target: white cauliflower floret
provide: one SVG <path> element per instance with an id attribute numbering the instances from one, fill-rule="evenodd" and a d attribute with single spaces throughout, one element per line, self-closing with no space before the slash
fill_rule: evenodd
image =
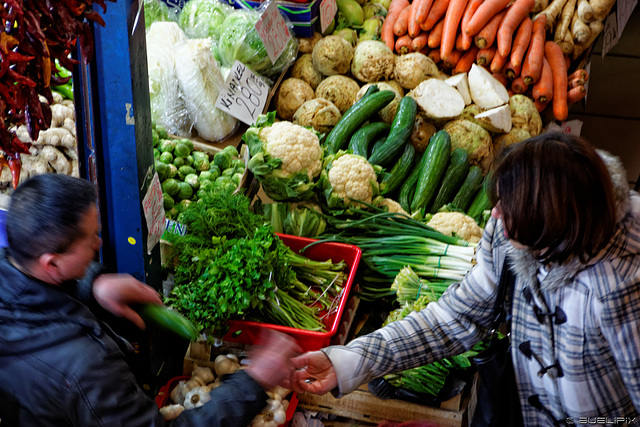
<path id="1" fill-rule="evenodd" d="M 313 132 L 301 126 L 285 121 L 281 121 L 260 130 L 259 137 L 266 142 L 265 146 L 265 150 L 271 157 L 281 159 L 282 161 L 281 169 L 279 173 L 283 176 L 292 176 L 301 171 L 305 170 L 310 180 L 319 175 L 322 169 L 322 150 L 320 145 L 318 136 Z"/>
<path id="2" fill-rule="evenodd" d="M 476 222 L 473 218 L 461 212 L 438 212 L 428 221 L 427 225 L 442 233 L 450 236 L 454 233 L 459 237 L 471 243 L 478 243 L 482 236 L 483 230 Z"/>
<path id="3" fill-rule="evenodd" d="M 370 181 L 376 182 L 377 178 L 374 168 L 364 157 L 351 154 L 346 154 L 333 161 L 332 166 L 328 173 L 329 181 L 333 189 L 334 195 L 344 200 L 345 204 L 349 205 L 351 199 L 362 201 L 368 203 L 372 203 L 374 192 Z"/>
<path id="4" fill-rule="evenodd" d="M 408 212 L 406 212 L 398 202 L 392 199 L 388 198 L 383 198 L 378 204 L 378 206 L 385 207 L 387 207 L 388 212 L 391 213 L 399 213 L 404 214 L 408 216 L 410 216 Z"/>

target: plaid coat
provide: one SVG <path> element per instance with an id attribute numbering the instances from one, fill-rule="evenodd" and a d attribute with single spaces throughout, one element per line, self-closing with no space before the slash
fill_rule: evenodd
<path id="1" fill-rule="evenodd" d="M 550 426 L 556 424 L 640 424 L 640 266 L 640 195 L 628 190 L 625 174 L 617 160 L 601 153 L 607 162 L 615 183 L 618 217 L 618 229 L 608 246 L 586 265 L 576 262 L 544 268 L 527 250 L 516 250 L 504 236 L 502 222 L 492 218 L 486 227 L 477 254 L 477 266 L 460 282 L 451 286 L 438 302 L 366 336 L 353 340 L 345 346 L 333 346 L 324 350 L 333 363 L 338 379 L 337 395 L 345 394 L 376 377 L 430 363 L 445 357 L 462 353 L 487 336 L 499 277 L 505 258 L 509 259 L 516 277 L 512 311 L 512 354 L 525 426 Z"/>

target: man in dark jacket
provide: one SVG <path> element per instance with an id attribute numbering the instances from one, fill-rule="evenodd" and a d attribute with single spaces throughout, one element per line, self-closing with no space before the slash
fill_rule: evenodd
<path id="1" fill-rule="evenodd" d="M 273 334 L 265 345 L 257 348 L 251 358 L 252 362 L 248 369 L 237 372 L 212 392 L 212 399 L 202 407 L 183 412 L 177 419 L 165 422 L 153 400 L 139 387 L 111 330 L 97 319 L 94 312 L 103 308 L 144 328 L 144 322 L 128 304 L 147 302 L 162 304 L 154 289 L 127 275 L 105 273 L 100 265 L 93 261 L 101 243 L 94 188 L 89 181 L 55 174 L 35 176 L 22 184 L 13 194 L 6 220 L 8 247 L 0 250 L 0 426 L 110 426 L 246 426 L 264 407 L 268 397 L 265 390 L 281 382 L 290 372 L 289 359 L 297 349 L 295 342 L 283 334 Z"/>

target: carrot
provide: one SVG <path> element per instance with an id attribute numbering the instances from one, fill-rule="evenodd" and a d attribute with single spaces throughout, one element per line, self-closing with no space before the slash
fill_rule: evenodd
<path id="1" fill-rule="evenodd" d="M 553 95 L 553 75 L 549 64 L 545 57 L 543 59 L 543 66 L 540 78 L 533 86 L 532 91 L 532 97 L 536 100 L 542 103 L 545 103 L 551 100 Z"/>
<path id="2" fill-rule="evenodd" d="M 433 62 L 437 64 L 441 62 L 440 49 L 438 48 L 436 49 L 434 49 L 430 50 L 427 56 L 432 59 Z"/>
<path id="3" fill-rule="evenodd" d="M 483 66 L 490 65 L 496 52 L 497 48 L 494 46 L 490 46 L 485 48 L 478 50 L 476 57 L 476 63 Z"/>
<path id="4" fill-rule="evenodd" d="M 468 50 L 473 43 L 473 37 L 469 35 L 461 29 L 465 28 L 475 12 L 477 11 L 478 7 L 482 4 L 484 0 L 469 0 L 469 1 L 465 10 L 460 24 L 462 39 L 462 44 L 463 50 Z"/>
<path id="5" fill-rule="evenodd" d="M 469 0 L 450 0 L 444 19 L 443 35 L 441 45 L 441 57 L 446 60 L 454 49 L 455 45 L 456 37 L 460 22 L 468 1 Z"/>
<path id="6" fill-rule="evenodd" d="M 548 102 L 542 102 L 534 100 L 534 104 L 536 108 L 540 113 L 544 111 L 546 108 L 548 104 Z"/>
<path id="7" fill-rule="evenodd" d="M 443 64 L 444 67 L 448 69 L 454 69 L 460 60 L 462 56 L 463 52 L 457 50 L 453 50 L 449 55 L 448 58 L 442 58 Z M 441 51 L 441 55 L 442 57 L 442 53 Z"/>
<path id="8" fill-rule="evenodd" d="M 467 47 L 466 49 L 463 43 L 463 37 L 464 33 L 460 32 L 456 34 L 457 35 L 455 43 L 455 49 L 458 50 L 465 51 L 469 49 Z M 471 39 L 469 38 L 467 37 L 467 39 Z"/>
<path id="9" fill-rule="evenodd" d="M 507 10 L 505 16 L 500 25 L 497 35 L 498 49 L 503 56 L 507 56 L 510 52 L 512 47 L 513 35 L 520 24 L 533 8 L 534 6 L 535 0 L 516 0 Z"/>
<path id="10" fill-rule="evenodd" d="M 411 4 L 409 8 L 408 23 L 408 34 L 413 38 L 417 37 L 420 33 L 421 29 L 418 22 L 415 18 L 417 6 L 417 2 L 415 0 Z"/>
<path id="11" fill-rule="evenodd" d="M 427 46 L 425 47 L 419 51 L 421 53 L 425 55 L 425 56 L 429 56 L 429 54 L 431 50 L 431 49 L 427 48 L 429 47 Z"/>
<path id="12" fill-rule="evenodd" d="M 421 27 L 424 30 L 429 30 L 434 27 L 439 20 L 444 16 L 448 8 L 450 0 L 434 0 L 434 1 L 425 20 L 422 22 Z"/>
<path id="13" fill-rule="evenodd" d="M 553 41 L 545 41 L 545 56 L 550 66 L 553 76 L 553 113 L 555 118 L 559 121 L 565 121 L 568 115 L 567 80 L 567 69 L 565 60 L 565 56 L 558 44 Z"/>
<path id="14" fill-rule="evenodd" d="M 533 26 L 529 49 L 524 60 L 521 74 L 524 78 L 526 83 L 530 85 L 536 82 L 540 76 L 542 69 L 542 64 L 544 56 L 545 47 L 546 31 L 545 27 L 546 23 L 546 15 L 541 15 L 533 21 Z"/>
<path id="15" fill-rule="evenodd" d="M 419 24 L 423 22 L 426 18 L 434 0 L 414 0 L 416 4 L 415 20 Z"/>
<path id="16" fill-rule="evenodd" d="M 418 52 L 422 51 L 427 45 L 429 32 L 421 31 L 419 35 L 417 37 L 413 38 L 411 45 L 413 51 Z"/>
<path id="17" fill-rule="evenodd" d="M 513 45 L 510 54 L 510 58 L 507 65 L 506 72 L 508 77 L 513 78 L 519 76 L 521 71 L 523 58 L 529 45 L 532 32 L 533 22 L 529 17 L 525 17 L 517 31 L 513 41 Z"/>
<path id="18" fill-rule="evenodd" d="M 524 79 L 520 76 L 516 78 L 511 82 L 511 88 L 515 94 L 521 94 L 526 92 L 528 88 L 528 86 L 524 81 Z"/>
<path id="19" fill-rule="evenodd" d="M 474 39 L 476 45 L 480 48 L 484 48 L 493 44 L 496 38 L 497 32 L 501 22 L 505 15 L 506 11 L 502 11 L 492 17 L 482 29 L 476 34 Z"/>
<path id="20" fill-rule="evenodd" d="M 572 73 L 568 76 L 568 80 L 571 80 L 578 79 L 582 82 L 579 84 L 585 84 L 588 80 L 588 74 L 586 70 L 584 69 L 577 69 Z"/>
<path id="21" fill-rule="evenodd" d="M 568 79 L 568 89 L 570 89 L 574 88 L 578 86 L 584 85 L 584 81 L 581 81 L 583 80 L 579 78 L 575 78 L 573 79 Z"/>
<path id="22" fill-rule="evenodd" d="M 408 0 L 392 0 L 389 7 L 389 10 L 386 16 L 381 29 L 381 39 L 393 52 L 395 44 L 395 36 L 393 32 L 393 28 L 400 12 L 409 4 Z"/>
<path id="23" fill-rule="evenodd" d="M 568 90 L 567 95 L 567 101 L 568 105 L 571 105 L 583 99 L 586 95 L 586 89 L 584 85 L 580 85 Z"/>
<path id="24" fill-rule="evenodd" d="M 444 20 L 440 20 L 432 29 L 429 33 L 428 40 L 428 46 L 431 48 L 435 48 L 439 47 L 441 43 L 442 35 L 444 24 Z"/>
<path id="25" fill-rule="evenodd" d="M 478 8 L 467 24 L 462 30 L 466 32 L 470 36 L 474 36 L 497 14 L 504 10 L 511 0 L 485 0 Z"/>
<path id="26" fill-rule="evenodd" d="M 464 51 L 455 50 L 459 52 L 464 52 L 454 68 L 452 72 L 452 75 L 469 72 L 473 63 L 475 62 L 477 53 L 480 49 L 476 46 L 472 46 L 468 51 Z"/>
<path id="27" fill-rule="evenodd" d="M 402 36 L 407 34 L 408 28 L 408 22 L 409 12 L 410 6 L 408 6 L 400 12 L 396 21 L 393 28 L 394 35 L 398 37 Z"/>
<path id="28" fill-rule="evenodd" d="M 411 37 L 407 34 L 406 33 L 405 35 L 398 37 L 395 43 L 395 50 L 397 54 L 402 55 L 408 53 L 412 51 L 411 46 L 412 41 Z"/>
<path id="29" fill-rule="evenodd" d="M 490 71 L 493 73 L 502 73 L 504 68 L 506 64 L 507 58 L 502 56 L 496 49 L 495 53 L 490 66 Z"/>
<path id="30" fill-rule="evenodd" d="M 510 87 L 508 80 L 506 76 L 502 71 L 497 71 L 499 72 L 492 72 L 492 76 L 497 80 L 504 86 L 507 88 L 511 88 Z M 510 89 L 509 90 L 512 92 Z M 512 95 L 511 93 L 510 96 Z"/>

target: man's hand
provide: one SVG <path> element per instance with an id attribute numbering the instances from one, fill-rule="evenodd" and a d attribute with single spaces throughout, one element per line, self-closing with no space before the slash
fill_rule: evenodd
<path id="1" fill-rule="evenodd" d="M 307 392 L 317 394 L 324 394 L 334 389 L 337 385 L 337 379 L 335 370 L 329 358 L 321 351 L 314 351 L 305 353 L 293 359 L 292 362 L 295 368 L 289 380 L 288 388 L 299 393 L 303 393 Z"/>
<path id="2" fill-rule="evenodd" d="M 93 295 L 97 302 L 104 308 L 115 315 L 121 317 L 126 318 L 140 328 L 144 330 L 146 327 L 144 322 L 137 312 L 132 309 L 129 305 L 142 303 L 163 304 L 157 292 L 151 287 L 139 281 L 130 275 L 126 274 L 102 274 L 93 282 Z"/>
<path id="3" fill-rule="evenodd" d="M 288 335 L 270 329 L 266 329 L 262 331 L 257 344 L 251 351 L 249 355 L 250 364 L 247 373 L 259 384 L 266 390 L 269 390 L 276 386 L 281 384 L 285 379 L 290 377 L 293 367 L 291 364 L 291 358 L 300 352 L 300 348 L 294 339 Z"/>

